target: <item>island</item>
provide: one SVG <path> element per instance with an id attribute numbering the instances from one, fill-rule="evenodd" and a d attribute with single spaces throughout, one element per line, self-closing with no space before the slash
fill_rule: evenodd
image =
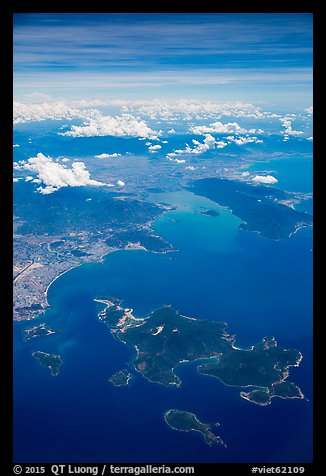
<path id="1" fill-rule="evenodd" d="M 313 221 L 312 217 L 309 213 L 298 211 L 293 208 L 294 204 L 309 197 L 303 194 L 287 192 L 275 187 L 255 184 L 255 185 L 242 181 L 219 178 L 207 178 L 194 181 L 188 187 L 189 190 L 197 195 L 206 197 L 219 205 L 230 209 L 232 213 L 243 221 L 239 227 L 242 230 L 256 232 L 262 236 L 269 239 L 278 240 L 290 237 L 294 233 L 301 227 L 312 225 Z"/>
<path id="2" fill-rule="evenodd" d="M 220 212 L 216 210 L 206 209 L 208 210 L 203 210 L 199 212 L 200 214 L 212 217 L 216 217 L 220 216 Z"/>
<path id="3" fill-rule="evenodd" d="M 58 375 L 60 370 L 63 363 L 61 359 L 60 355 L 51 354 L 40 351 L 37 351 L 32 354 L 34 358 L 38 360 L 41 365 L 50 369 L 51 373 L 54 377 Z"/>
<path id="4" fill-rule="evenodd" d="M 262 388 L 245 392 L 244 391 L 240 392 L 240 396 L 245 399 L 253 403 L 264 406 L 270 404 L 273 397 L 277 397 L 287 399 L 299 398 L 300 399 L 305 398 L 301 391 L 293 382 L 282 381 L 272 384 L 270 388 Z"/>
<path id="5" fill-rule="evenodd" d="M 41 336 L 45 336 L 53 334 L 58 332 L 54 330 L 47 327 L 45 323 L 42 323 L 38 326 L 34 326 L 30 328 L 27 328 L 22 331 L 23 337 L 23 341 L 28 341 L 36 337 Z"/>
<path id="6" fill-rule="evenodd" d="M 291 382 L 285 382 L 289 374 L 289 367 L 295 367 L 299 365 L 302 358 L 300 351 L 292 349 L 284 349 L 278 345 L 274 338 L 265 337 L 257 344 L 249 349 L 240 349 L 233 346 L 232 348 L 217 359 L 215 358 L 211 359 L 206 363 L 198 367 L 198 372 L 205 375 L 209 375 L 218 378 L 225 384 L 230 386 L 245 387 L 257 387 L 249 393 L 241 392 L 240 396 L 254 403 L 262 405 L 269 404 L 271 396 L 279 396 L 283 398 L 303 398 L 302 391 Z"/>
<path id="7" fill-rule="evenodd" d="M 122 301 L 111 297 L 94 300 L 105 307 L 98 314 L 99 320 L 107 325 L 113 337 L 136 351 L 133 361 L 134 369 L 150 382 L 177 387 L 181 386 L 181 381 L 176 372 L 178 366 L 185 362 L 194 362 L 200 374 L 217 378 L 226 385 L 242 389 L 251 387 L 251 392 L 246 393 L 242 390 L 239 396 L 256 404 L 268 404 L 271 397 L 276 396 L 283 398 L 304 398 L 301 390 L 293 383 L 287 381 L 290 368 L 299 366 L 303 355 L 298 350 L 292 349 L 285 349 L 278 345 L 275 337 L 265 337 L 255 345 L 245 349 L 235 346 L 235 336 L 227 332 L 227 323 L 218 321 L 202 320 L 185 316 L 168 305 L 153 311 L 146 317 L 135 317 L 131 308 L 123 308 Z"/>
<path id="8" fill-rule="evenodd" d="M 136 318 L 133 314 L 133 309 L 120 307 L 121 301 L 109 300 L 100 300 L 107 307 L 99 313 L 99 319 L 107 324 L 113 336 L 120 341 L 134 348 L 137 354 L 134 363 L 136 370 L 149 381 L 166 385 L 174 385 L 178 386 L 182 383 L 174 371 L 175 367 L 180 363 L 218 355 L 227 350 L 229 344 L 225 330 L 226 324 L 221 322 L 203 321 L 183 316 L 169 305 L 152 312 L 147 318 Z"/>
<path id="9" fill-rule="evenodd" d="M 125 370 L 121 370 L 123 371 L 119 371 L 112 375 L 108 380 L 111 383 L 115 386 L 118 387 L 130 385 L 129 384 L 132 378 L 132 374 Z"/>
<path id="10" fill-rule="evenodd" d="M 212 429 L 212 425 L 207 424 L 203 423 L 197 418 L 195 414 L 180 410 L 174 409 L 169 409 L 164 414 L 164 418 L 166 422 L 171 428 L 175 430 L 188 432 L 191 431 L 196 431 L 202 434 L 204 438 L 206 443 L 210 446 L 217 444 L 221 445 L 225 447 L 227 446 L 223 441 L 221 437 L 213 433 Z M 214 425 L 219 427 L 219 422 Z"/>

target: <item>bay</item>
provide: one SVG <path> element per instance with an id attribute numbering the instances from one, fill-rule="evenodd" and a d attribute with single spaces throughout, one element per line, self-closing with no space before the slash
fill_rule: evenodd
<path id="1" fill-rule="evenodd" d="M 275 241 L 263 239 L 259 235 L 238 230 L 240 219 L 206 199 L 183 191 L 154 197 L 177 206 L 154 223 L 155 232 L 170 241 L 178 252 L 160 254 L 143 251 L 120 251 L 109 254 L 102 263 L 85 265 L 70 271 L 55 281 L 49 290 L 48 297 L 51 308 L 39 322 L 46 322 L 53 328 L 61 331 L 56 334 L 22 343 L 21 331 L 31 323 L 15 323 L 14 404 L 16 462 L 235 462 L 306 462 L 312 460 L 312 357 L 312 229 L 301 229 L 287 240 Z M 193 365 L 182 365 L 176 370 L 183 383 L 178 390 L 149 383 L 137 373 L 129 387 L 117 388 L 106 381 L 113 373 L 124 368 L 130 368 L 133 350 L 114 340 L 105 325 L 98 320 L 97 314 L 102 307 L 92 300 L 100 296 L 114 296 L 123 300 L 123 305 L 134 309 L 135 315 L 140 317 L 165 304 L 171 304 L 185 315 L 203 319 L 228 321 L 230 332 L 237 334 L 237 345 L 252 345 L 263 336 L 274 335 L 281 346 L 298 348 L 305 356 L 299 368 L 291 369 L 290 379 L 300 386 L 308 400 L 283 400 L 274 398 L 268 407 L 257 406 L 240 398 L 239 389 L 227 387 L 216 379 L 199 375 Z M 209 447 L 198 433 L 184 433 L 171 430 L 163 420 L 163 412 L 170 407 L 194 412 L 204 422 L 220 422 L 217 430 L 229 447 Z M 34 350 L 60 354 L 64 360 L 60 374 L 55 378 L 31 356 Z M 216 217 L 201 214 L 204 209 L 214 209 L 222 214 Z"/>

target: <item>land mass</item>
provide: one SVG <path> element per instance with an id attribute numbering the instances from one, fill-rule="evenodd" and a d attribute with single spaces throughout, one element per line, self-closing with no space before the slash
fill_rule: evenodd
<path id="1" fill-rule="evenodd" d="M 235 336 L 228 333 L 226 322 L 202 320 L 184 316 L 170 306 L 166 306 L 151 312 L 146 318 L 138 318 L 133 315 L 133 309 L 121 307 L 121 301 L 113 298 L 95 300 L 106 307 L 99 312 L 98 318 L 108 326 L 113 337 L 134 349 L 136 353 L 133 363 L 136 370 L 149 381 L 169 386 L 181 386 L 181 381 L 174 371 L 178 365 L 187 362 L 204 361 L 196 367 L 199 373 L 215 377 L 226 385 L 244 388 L 249 387 L 261 393 L 241 392 L 239 396 L 256 404 L 265 404 L 270 397 L 277 396 L 284 398 L 303 398 L 302 391 L 291 382 L 287 382 L 290 367 L 298 366 L 302 358 L 301 353 L 294 349 L 285 349 L 279 346 L 274 337 L 265 337 L 255 345 L 248 349 L 240 349 L 235 346 Z"/>
<path id="2" fill-rule="evenodd" d="M 263 237 L 276 240 L 287 238 L 297 231 L 300 227 L 312 225 L 313 221 L 312 216 L 308 213 L 295 210 L 291 205 L 296 202 L 300 201 L 306 197 L 301 194 L 290 193 L 274 187 L 262 185 L 253 185 L 243 181 L 232 180 L 220 178 L 207 178 L 192 182 L 188 187 L 189 190 L 198 195 L 208 198 L 221 206 L 229 208 L 235 216 L 236 216 L 245 222 L 240 224 L 239 228 L 248 231 L 257 232 Z"/>
<path id="3" fill-rule="evenodd" d="M 23 339 L 25 342 L 39 336 L 44 336 L 53 334 L 58 332 L 54 330 L 47 327 L 45 323 L 42 323 L 38 326 L 34 326 L 30 328 L 24 329 L 22 333 L 23 333 Z"/>
<path id="4" fill-rule="evenodd" d="M 106 254 L 121 249 L 131 250 L 142 249 L 157 252 L 172 251 L 172 246 L 153 232 L 151 228 L 153 221 L 171 207 L 165 204 L 151 203 L 129 197 L 123 197 L 85 187 L 85 190 L 60 190 L 51 196 L 25 192 L 29 199 L 15 204 L 14 215 L 14 257 L 13 280 L 14 304 L 13 315 L 15 320 L 28 320 L 39 316 L 49 307 L 47 296 L 49 286 L 61 275 L 71 269 L 85 263 L 102 261 Z M 23 188 L 27 184 L 19 184 Z"/>
<path id="5" fill-rule="evenodd" d="M 225 447 L 227 446 L 223 441 L 221 437 L 213 433 L 212 428 L 213 425 L 203 423 L 197 418 L 195 414 L 180 410 L 174 409 L 170 409 L 164 413 L 164 418 L 166 422 L 171 428 L 175 430 L 188 432 L 191 431 L 196 431 L 202 434 L 204 438 L 206 443 L 211 446 L 215 444 L 219 444 Z M 218 422 L 214 426 L 219 426 Z"/>
<path id="6" fill-rule="evenodd" d="M 132 377 L 131 373 L 130 373 L 125 370 L 121 370 L 123 371 L 119 371 L 112 375 L 108 380 L 111 383 L 115 386 L 117 387 L 126 386 L 129 384 L 132 378 Z"/>
<path id="7" fill-rule="evenodd" d="M 41 365 L 46 367 L 50 369 L 51 373 L 54 377 L 58 375 L 60 370 L 63 363 L 61 359 L 60 355 L 51 354 L 39 351 L 37 351 L 32 354 L 34 358 L 38 360 Z"/>

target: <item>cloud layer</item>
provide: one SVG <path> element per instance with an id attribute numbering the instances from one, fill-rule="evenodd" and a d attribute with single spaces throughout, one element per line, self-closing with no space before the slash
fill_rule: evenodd
<path id="1" fill-rule="evenodd" d="M 248 131 L 247 130 L 239 126 L 240 125 L 236 122 L 232 122 L 223 124 L 222 122 L 217 122 L 213 123 L 208 126 L 195 126 L 190 128 L 190 132 L 192 132 L 196 134 L 215 133 L 245 133 Z"/>
<path id="2" fill-rule="evenodd" d="M 85 114 L 81 110 L 62 101 L 63 102 L 51 103 L 44 102 L 39 104 L 40 103 L 27 104 L 19 102 L 13 102 L 13 112 L 14 124 L 19 124 L 31 122 L 37 122 L 47 120 L 62 120 L 66 119 L 70 120 L 77 117 L 84 117 Z"/>
<path id="3" fill-rule="evenodd" d="M 142 120 L 140 120 L 128 114 L 122 114 L 124 115 L 114 117 L 109 115 L 103 115 L 100 113 L 92 115 L 95 117 L 88 118 L 84 124 L 80 126 L 73 125 L 69 131 L 61 133 L 59 134 L 64 136 L 79 137 L 113 136 L 128 136 L 148 138 L 156 138 L 158 133 L 153 130 Z"/>
<path id="4" fill-rule="evenodd" d="M 83 125 L 72 125 L 69 131 L 59 133 L 58 135 L 76 137 L 115 136 L 129 136 L 156 139 L 159 133 L 151 129 L 144 120 L 137 118 L 130 114 L 124 113 L 120 116 L 103 115 L 99 110 L 95 109 L 82 108 L 62 101 L 63 102 L 41 103 L 27 104 L 19 102 L 14 102 L 13 109 L 14 124 L 18 124 L 48 120 L 63 120 L 84 119 Z"/>
<path id="5" fill-rule="evenodd" d="M 24 163 L 15 167 L 17 170 L 26 170 L 35 173 L 37 178 L 34 182 L 44 184 L 45 188 L 41 186 L 36 189 L 43 194 L 50 194 L 63 187 L 94 186 L 104 186 L 105 184 L 97 181 L 90 178 L 90 174 L 87 170 L 85 164 L 82 162 L 74 162 L 70 168 L 56 162 L 55 163 L 51 157 L 48 157 L 41 153 L 38 153 L 37 156 L 30 158 Z"/>

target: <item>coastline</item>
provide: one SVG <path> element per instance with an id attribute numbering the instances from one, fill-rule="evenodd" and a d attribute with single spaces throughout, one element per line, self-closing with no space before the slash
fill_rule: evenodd
<path id="1" fill-rule="evenodd" d="M 165 422 L 172 430 L 190 433 L 191 432 L 197 432 L 201 434 L 204 439 L 205 443 L 209 446 L 213 446 L 214 443 L 225 447 L 226 448 L 227 446 L 219 435 L 214 434 L 211 430 L 212 426 L 220 427 L 220 423 L 218 422 L 211 424 L 201 422 L 194 413 L 190 412 L 186 412 L 179 410 L 173 409 L 169 409 L 164 412 L 163 417 Z M 213 436 L 213 439 L 208 438 L 208 435 L 205 434 L 205 432 L 196 428 L 184 429 L 175 427 L 170 424 L 167 419 L 167 415 L 172 412 L 183 412 L 191 415 L 197 424 L 204 426 L 210 437 Z"/>
<path id="2" fill-rule="evenodd" d="M 48 285 L 45 290 L 43 294 L 45 301 L 46 307 L 37 315 L 31 318 L 27 319 L 13 319 L 16 320 L 31 320 L 39 317 L 39 315 L 44 313 L 47 309 L 51 307 L 48 302 L 47 295 L 48 297 L 48 292 L 52 284 L 58 279 L 66 273 L 85 264 L 100 263 L 104 261 L 105 257 L 114 252 L 121 251 L 142 251 L 149 252 L 157 254 L 164 254 L 179 251 L 175 249 L 167 249 L 163 251 L 154 251 L 150 250 L 145 247 L 141 246 L 137 246 L 133 247 L 127 245 L 123 248 L 112 248 L 104 254 L 97 258 L 96 259 L 84 262 L 81 262 L 75 265 L 73 265 L 56 276 L 54 278 Z"/>
<path id="3" fill-rule="evenodd" d="M 218 202 L 204 195 L 197 194 L 195 191 L 190 190 L 195 196 L 202 197 L 206 198 L 219 207 L 230 213 L 236 218 L 240 221 L 237 228 L 241 231 L 258 234 L 262 238 L 278 242 L 284 239 L 289 238 L 302 228 L 309 227 L 313 227 L 313 222 L 310 224 L 305 224 L 299 223 L 295 225 L 295 229 L 288 235 L 284 237 L 278 238 L 270 238 L 263 235 L 259 230 L 249 229 L 244 229 L 241 225 L 248 225 L 248 223 L 236 214 L 234 212 L 232 208 L 226 205 L 222 205 Z M 295 211 L 297 211 L 295 207 L 293 206 L 282 204 Z M 298 202 L 299 204 L 307 198 L 304 198 Z M 289 192 L 285 190 L 286 193 L 292 193 L 294 192 Z M 249 182 L 243 181 L 247 184 Z M 308 197 L 309 199 L 313 197 Z M 276 203 L 283 204 L 278 202 Z"/>
<path id="4" fill-rule="evenodd" d="M 66 273 L 73 269 L 74 269 L 86 263 L 80 263 L 75 266 L 72 266 L 68 269 L 64 271 L 55 277 L 49 284 L 46 289 L 44 293 L 44 296 L 46 300 L 48 305 L 49 305 L 47 298 L 48 291 L 51 286 L 55 281 Z"/>

